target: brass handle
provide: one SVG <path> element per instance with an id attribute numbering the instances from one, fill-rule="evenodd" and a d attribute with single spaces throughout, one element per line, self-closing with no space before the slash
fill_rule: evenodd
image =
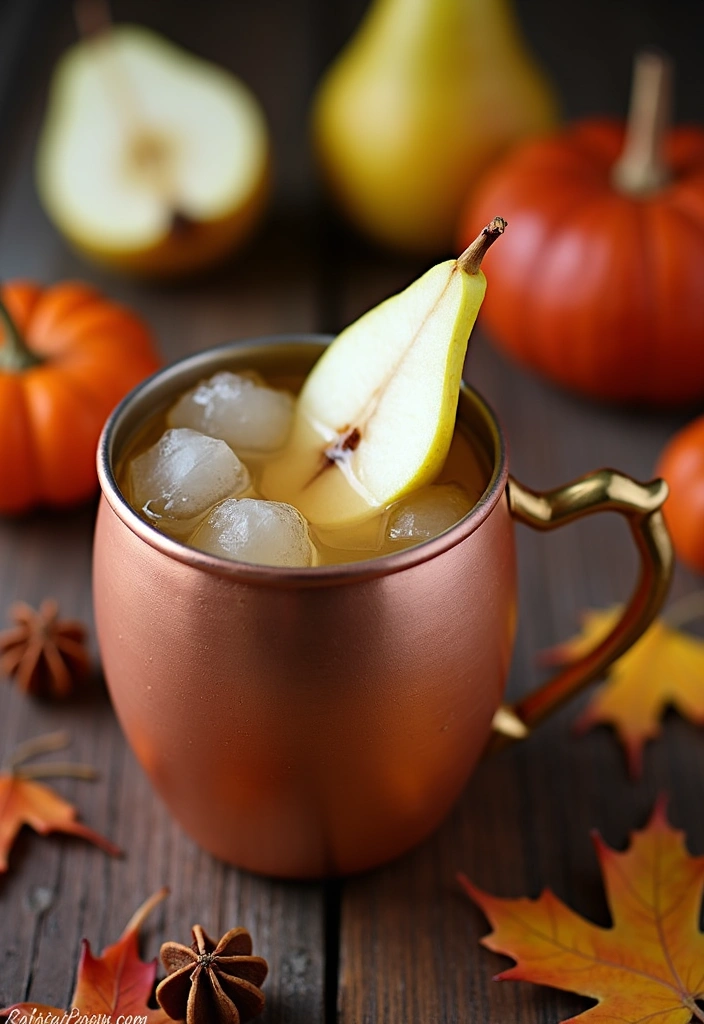
<path id="1" fill-rule="evenodd" d="M 512 707 L 502 705 L 496 713 L 493 725 L 496 734 L 490 742 L 490 750 L 502 746 L 509 740 L 522 738 L 536 725 L 590 682 L 599 676 L 637 640 L 651 623 L 661 606 L 668 590 L 673 568 L 673 549 L 661 510 L 669 491 L 664 479 L 642 484 L 614 470 L 604 469 L 587 475 L 563 487 L 544 493 L 531 491 L 509 477 L 508 494 L 510 511 L 516 520 L 541 531 L 552 530 L 587 515 L 604 511 L 617 511 L 626 517 L 641 558 L 641 573 L 635 589 L 619 620 L 608 635 L 593 649 Z"/>

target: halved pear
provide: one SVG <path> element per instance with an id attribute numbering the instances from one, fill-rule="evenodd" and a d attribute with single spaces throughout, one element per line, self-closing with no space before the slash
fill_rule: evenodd
<path id="1" fill-rule="evenodd" d="M 334 527 L 362 520 L 434 479 L 444 464 L 453 436 L 462 370 L 469 337 L 483 299 L 487 282 L 479 266 L 484 253 L 505 228 L 505 222 L 497 216 L 459 258 L 435 266 L 406 289 L 363 315 L 336 338 L 309 375 L 300 394 L 290 441 L 281 457 L 267 465 L 261 485 L 263 496 L 292 503 L 315 525 Z"/>
<path id="2" fill-rule="evenodd" d="M 52 82 L 49 105 L 39 143 L 37 169 L 39 194 L 50 216 L 73 245 L 100 262 L 137 274 L 166 276 L 201 268 L 221 257 L 243 240 L 261 214 L 269 187 L 269 133 L 259 104 L 248 88 L 227 71 L 192 55 L 145 28 L 122 24 L 80 41 L 68 50 L 59 63 Z"/>

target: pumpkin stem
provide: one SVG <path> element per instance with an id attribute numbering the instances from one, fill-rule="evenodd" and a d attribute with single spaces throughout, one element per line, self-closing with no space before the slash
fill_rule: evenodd
<path id="1" fill-rule="evenodd" d="M 479 272 L 484 255 L 495 241 L 505 230 L 507 223 L 502 217 L 497 216 L 484 228 L 476 238 L 457 259 L 457 263 L 467 274 L 475 275 Z"/>
<path id="2" fill-rule="evenodd" d="M 21 372 L 41 363 L 43 360 L 28 348 L 6 306 L 0 298 L 0 324 L 4 329 L 4 343 L 0 345 L 0 370 L 8 372 Z"/>
<path id="3" fill-rule="evenodd" d="M 653 52 L 641 52 L 635 59 L 625 141 L 621 155 L 612 170 L 612 182 L 618 190 L 632 196 L 645 196 L 663 187 L 671 177 L 663 154 L 665 138 L 671 119 L 672 95 L 672 63 L 666 56 Z"/>

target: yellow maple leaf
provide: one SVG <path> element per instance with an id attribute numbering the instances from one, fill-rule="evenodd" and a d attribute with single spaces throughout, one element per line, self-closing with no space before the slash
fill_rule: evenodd
<path id="1" fill-rule="evenodd" d="M 458 879 L 469 897 L 480 907 L 495 930 L 481 941 L 488 949 L 515 958 L 516 965 L 500 973 L 497 978 L 529 981 L 596 999 L 597 1005 L 561 1024 L 645 1024 L 686 1024 L 694 1018 L 704 1022 L 704 1011 L 697 1003 L 704 995 L 704 934 L 698 930 L 704 885 L 704 857 L 692 857 L 687 853 L 683 833 L 668 826 L 663 800 L 659 802 L 646 829 L 632 835 L 630 847 L 624 852 L 613 851 L 596 835 L 595 843 L 613 924 L 606 929 L 579 916 L 547 889 L 536 900 L 499 898 L 481 891 L 462 874 Z"/>
<path id="2" fill-rule="evenodd" d="M 695 724 L 704 724 L 704 641 L 684 633 L 667 624 L 663 619 L 656 619 L 638 642 L 612 666 L 606 683 L 599 688 L 576 724 L 577 731 L 583 732 L 601 723 L 613 726 L 624 745 L 631 775 L 638 777 L 642 769 L 642 753 L 645 742 L 660 735 L 662 714 L 670 705 Z M 589 611 L 584 614 L 580 634 L 547 652 L 544 662 L 554 664 L 568 664 L 593 647 L 608 633 L 620 612 L 619 607 L 605 610 Z"/>

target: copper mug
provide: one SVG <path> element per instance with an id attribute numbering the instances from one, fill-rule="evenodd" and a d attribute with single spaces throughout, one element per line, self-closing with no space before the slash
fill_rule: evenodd
<path id="1" fill-rule="evenodd" d="M 617 472 L 604 469 L 547 494 L 528 490 L 509 476 L 505 444 L 493 412 L 475 391 L 463 384 L 458 413 L 489 457 L 493 470 L 485 493 L 471 512 L 450 530 L 419 546 L 365 562 L 308 569 L 281 569 L 227 561 L 192 549 L 159 533 L 132 510 L 118 488 L 113 470 L 131 436 L 147 417 L 198 381 L 221 369 L 256 368 L 266 376 L 308 373 L 329 338 L 293 336 L 234 343 L 186 358 L 142 383 L 117 408 L 104 428 L 97 458 L 102 492 L 95 539 L 94 594 L 97 629 L 106 679 L 119 720 L 138 759 L 177 820 L 207 850 L 233 864 L 272 876 L 317 877 L 359 872 L 398 856 L 432 832 L 450 810 L 487 745 L 522 737 L 548 713 L 601 673 L 641 635 L 662 603 L 671 573 L 672 551 L 660 509 L 668 491 L 663 480 L 642 485 Z M 641 578 L 619 622 L 597 648 L 512 708 L 501 705 L 513 644 L 516 615 L 515 519 L 544 531 L 604 509 L 625 515 L 641 556 Z"/>

